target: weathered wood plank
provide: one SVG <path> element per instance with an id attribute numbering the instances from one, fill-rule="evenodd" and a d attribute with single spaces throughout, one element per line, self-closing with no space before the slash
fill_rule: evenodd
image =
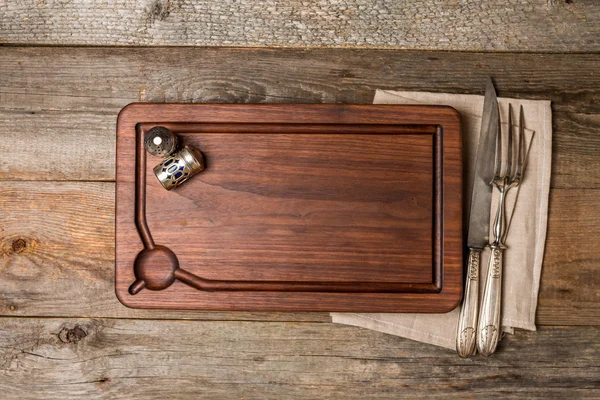
<path id="1" fill-rule="evenodd" d="M 564 190 L 552 190 L 550 197 L 548 228 L 537 316 L 537 321 L 548 325 L 559 324 L 581 324 L 600 325 L 600 289 L 598 272 L 600 259 L 594 250 L 597 234 L 600 230 L 600 214 L 597 209 L 599 190 Z"/>
<path id="2" fill-rule="evenodd" d="M 551 188 L 600 188 L 600 159 L 599 155 L 600 145 L 600 114 L 572 113 L 565 114 L 558 112 L 553 115 L 553 143 Z"/>
<path id="3" fill-rule="evenodd" d="M 90 111 L 112 113 L 132 101 L 181 102 L 244 102 L 251 103 L 274 102 L 305 103 L 371 103 L 375 89 L 426 90 L 440 92 L 483 94 L 485 78 L 493 76 L 500 96 L 552 100 L 555 110 L 585 113 L 600 113 L 600 78 L 596 72 L 600 66 L 600 54 L 472 53 L 339 49 L 292 50 L 288 49 L 190 48 L 96 48 L 0 47 L 3 70 L 0 79 L 1 109 L 6 110 L 41 111 L 46 110 Z"/>
<path id="4" fill-rule="evenodd" d="M 52 182 L 0 182 L 0 301 L 0 315 L 109 317 L 146 318 L 240 319 L 245 320 L 330 321 L 328 314 L 319 313 L 252 313 L 180 312 L 163 312 L 129 309 L 120 304 L 114 292 L 114 242 L 115 238 L 114 183 Z"/>
<path id="5" fill-rule="evenodd" d="M 596 22 L 600 17 L 600 9 L 593 0 L 566 1 L 550 0 L 511 1 L 500 6 L 474 0 L 440 2 L 435 0 L 412 2 L 345 0 L 333 2 L 309 2 L 298 0 L 274 0 L 258 3 L 252 1 L 214 2 L 187 0 L 154 0 L 142 2 L 130 0 L 97 0 L 92 3 L 84 0 L 21 2 L 5 0 L 0 3 L 0 43 L 72 45 L 189 45 L 194 46 L 351 47 L 442 50 L 498 51 L 598 51 L 600 47 L 600 28 Z"/>
<path id="6" fill-rule="evenodd" d="M 127 309 L 119 303 L 114 293 L 114 183 L 54 182 L 0 182 L 0 228 L 0 283 L 0 315 L 17 316 L 49 316 L 94 317 L 220 319 L 329 321 L 329 315 L 320 313 L 221 313 L 149 311 Z M 600 215 L 588 212 L 596 206 L 599 190 L 573 190 L 561 189 L 552 191 L 550 206 L 550 221 L 538 313 L 538 323 L 544 325 L 589 325 L 600 324 L 599 277 L 597 273 L 600 258 L 595 249 L 593 232 L 600 231 Z"/>
<path id="7" fill-rule="evenodd" d="M 0 148 L 5 151 L 0 160 L 0 180 L 10 181 L 33 180 L 82 180 L 113 181 L 115 177 L 115 135 L 117 110 L 112 114 L 90 112 L 56 111 L 4 111 L 0 109 L 0 136 L 2 140 Z M 551 188 L 600 188 L 600 158 L 597 153 L 600 149 L 600 114 L 584 114 L 565 112 L 556 112 L 553 116 L 553 159 Z"/>
<path id="8" fill-rule="evenodd" d="M 0 48 L 3 70 L 0 76 L 0 132 L 3 154 L 0 160 L 0 180 L 114 180 L 114 142 L 116 115 L 123 106 L 134 101 L 178 102 L 371 103 L 375 88 L 470 93 L 480 93 L 487 74 L 495 77 L 500 95 L 552 100 L 554 112 L 554 155 L 552 187 L 600 188 L 600 158 L 596 156 L 600 143 L 600 74 L 600 55 L 494 54 L 372 51 L 339 49 L 300 51 L 296 50 L 230 49 L 8 48 Z M 66 159 L 70 161 L 69 168 L 62 163 Z"/>
<path id="9" fill-rule="evenodd" d="M 116 319 L 81 320 L 1 318 L 0 324 L 0 388 L 6 400 L 35 398 L 56 399 L 71 398 L 84 394 L 93 398 L 143 398 L 147 399 L 186 398 L 218 399 L 222 398 L 265 399 L 307 398 L 340 399 L 453 398 L 498 396 L 502 398 L 575 398 L 600 396 L 599 368 L 596 360 L 600 347 L 600 330 L 593 327 L 562 327 L 544 328 L 537 332 L 518 332 L 503 339 L 497 353 L 488 358 L 459 359 L 453 351 L 363 329 L 340 325 L 312 323 L 126 320 Z"/>
<path id="10" fill-rule="evenodd" d="M 116 115 L 87 112 L 61 111 L 26 112 L 20 111 L 0 112 L 0 137 L 2 141 L 0 148 L 6 155 L 0 158 L 0 180 L 22 181 L 27 180 L 95 180 L 99 181 L 114 180 L 116 152 Z"/>

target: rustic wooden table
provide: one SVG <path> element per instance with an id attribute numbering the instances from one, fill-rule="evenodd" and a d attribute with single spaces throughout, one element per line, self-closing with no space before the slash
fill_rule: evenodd
<path id="1" fill-rule="evenodd" d="M 7 399 L 92 397 L 97 398 L 309 398 L 490 397 L 600 397 L 600 291 L 600 258 L 595 246 L 600 228 L 600 173 L 600 7 L 593 0 L 528 0 L 487 8 L 478 1 L 368 2 L 349 0 L 328 3 L 273 0 L 268 2 L 120 1 L 0 2 L 0 78 L 0 257 L 0 398 Z M 549 225 L 536 332 L 519 331 L 503 340 L 494 357 L 461 360 L 455 352 L 363 329 L 333 324 L 326 313 L 170 312 L 126 309 L 114 295 L 115 122 L 118 111 L 129 102 L 371 103 L 375 88 L 481 94 L 487 75 L 494 76 L 500 96 L 552 100 L 554 137 Z"/>

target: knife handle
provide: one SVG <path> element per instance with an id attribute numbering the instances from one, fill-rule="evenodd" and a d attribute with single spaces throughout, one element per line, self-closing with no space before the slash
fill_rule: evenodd
<path id="1" fill-rule="evenodd" d="M 499 340 L 500 332 L 501 301 L 502 281 L 503 254 L 505 247 L 501 245 L 493 244 L 490 245 L 491 253 L 489 261 L 487 274 L 481 306 L 478 325 L 478 336 L 477 345 L 479 353 L 485 356 L 491 355 L 496 349 Z"/>
<path id="2" fill-rule="evenodd" d="M 476 335 L 478 312 L 479 273 L 480 268 L 481 250 L 477 249 L 469 248 L 469 252 L 467 266 L 467 271 L 464 296 L 459 316 L 456 343 L 456 349 L 459 356 L 465 358 L 476 354 Z"/>

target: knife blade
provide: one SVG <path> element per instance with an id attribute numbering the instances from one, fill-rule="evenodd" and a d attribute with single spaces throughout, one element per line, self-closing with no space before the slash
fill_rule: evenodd
<path id="1" fill-rule="evenodd" d="M 457 352 L 460 357 L 468 357 L 476 353 L 476 333 L 478 313 L 479 269 L 482 249 L 488 244 L 490 220 L 490 211 L 492 195 L 492 188 L 490 184 L 494 174 L 494 165 L 495 149 L 498 132 L 499 113 L 496 93 L 492 81 L 488 78 L 485 94 L 481 125 L 474 174 L 469 215 L 467 245 L 469 249 L 465 290 L 462 307 L 459 317 L 456 346 Z"/>
<path id="2" fill-rule="evenodd" d="M 472 249 L 482 249 L 489 243 L 490 209 L 492 194 L 492 187 L 490 183 L 493 178 L 495 164 L 494 166 L 495 149 L 498 131 L 498 122 L 499 118 L 497 97 L 492 81 L 488 78 L 486 88 L 478 148 L 472 189 L 467 242 L 467 246 Z"/>

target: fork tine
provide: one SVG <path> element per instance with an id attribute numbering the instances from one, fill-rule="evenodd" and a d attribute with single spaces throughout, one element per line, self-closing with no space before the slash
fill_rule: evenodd
<path id="1" fill-rule="evenodd" d="M 521 152 L 522 145 L 521 128 L 521 124 L 517 130 L 512 127 L 513 137 L 513 155 L 512 159 L 513 163 L 510 178 L 512 182 L 513 182 L 519 178 L 521 169 L 521 162 L 522 150 Z M 522 117 L 520 113 L 519 118 Z M 520 118 L 518 123 L 520 124 Z"/>
<path id="2" fill-rule="evenodd" d="M 512 117 L 512 104 L 509 103 L 508 110 L 508 126 L 507 135 L 508 139 L 507 154 L 505 161 L 506 162 L 505 169 L 504 177 L 511 178 L 513 173 L 512 169 L 513 153 L 513 138 Z"/>
<path id="3" fill-rule="evenodd" d="M 521 104 L 520 108 L 519 119 L 519 143 L 518 156 L 517 173 L 517 177 L 520 179 L 524 171 L 525 166 L 526 146 L 524 135 L 524 124 L 525 126 L 524 118 L 524 114 L 523 107 Z"/>
<path id="4" fill-rule="evenodd" d="M 497 108 L 498 118 L 497 117 L 498 123 L 498 131 L 496 139 L 495 165 L 495 169 L 494 176 L 496 177 L 500 176 L 502 163 L 502 132 L 500 120 L 500 109 L 498 104 Z"/>

